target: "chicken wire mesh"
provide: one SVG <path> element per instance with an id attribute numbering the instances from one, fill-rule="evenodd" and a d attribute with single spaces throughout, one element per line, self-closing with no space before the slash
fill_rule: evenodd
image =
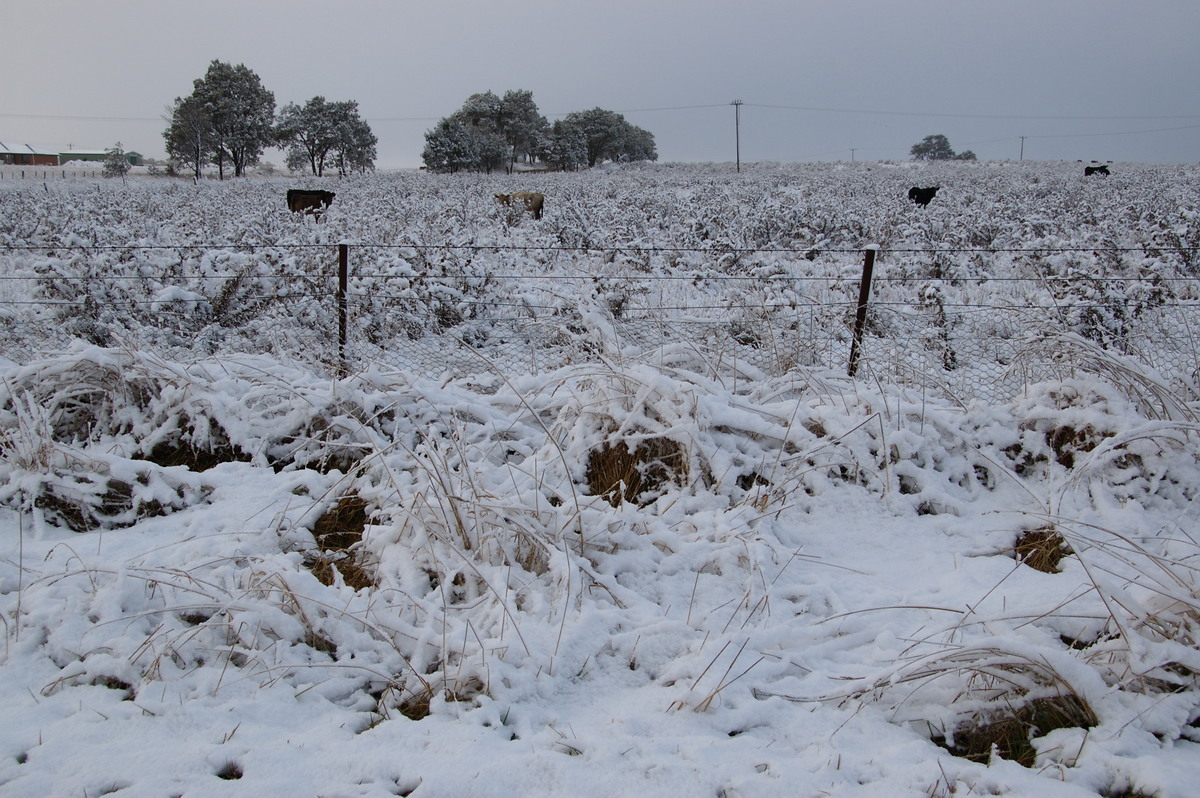
<path id="1" fill-rule="evenodd" d="M 847 373 L 852 339 L 852 309 L 842 306 L 812 306 L 790 318 L 683 318 L 666 315 L 616 319 L 511 318 L 467 323 L 445 331 L 383 346 L 355 340 L 347 348 L 348 366 L 377 362 L 429 376 L 448 375 L 533 373 L 585 362 L 647 363 L 684 369 L 719 379 L 750 380 L 778 377 L 804 370 Z M 1141 314 L 1116 333 L 1088 338 L 1071 322 L 1078 308 L 1008 307 L 968 307 L 952 310 L 897 305 L 871 307 L 856 376 L 860 379 L 915 388 L 961 400 L 1003 401 L 1021 394 L 1033 382 L 1070 377 L 1088 369 L 1080 358 L 1042 343 L 1060 336 L 1074 337 L 1193 395 L 1196 391 L 1200 353 L 1200 304 L 1166 305 Z"/>
<path id="2" fill-rule="evenodd" d="M 806 301 L 784 305 L 749 302 L 751 281 L 724 289 L 741 298 L 717 310 L 706 296 L 692 310 L 642 303 L 634 307 L 563 298 L 555 307 L 500 301 L 465 303 L 450 283 L 422 278 L 383 290 L 351 290 L 340 303 L 335 278 L 271 281 L 250 273 L 210 285 L 171 285 L 156 279 L 153 291 L 96 275 L 75 286 L 58 277 L 6 277 L 0 284 L 0 355 L 19 364 L 81 345 L 131 348 L 176 360 L 258 353 L 314 367 L 333 374 L 377 365 L 435 377 L 535 373 L 586 363 L 650 363 L 735 381 L 759 380 L 810 371 L 847 374 L 856 309 L 847 301 Z M 1003 401 L 1021 393 L 1033 382 L 1066 377 L 1086 367 L 1079 359 L 1039 343 L 1053 336 L 1073 336 L 1194 396 L 1200 359 L 1200 301 L 1070 303 L 1042 306 L 875 301 L 867 308 L 856 378 L 912 388 L 965 400 Z"/>

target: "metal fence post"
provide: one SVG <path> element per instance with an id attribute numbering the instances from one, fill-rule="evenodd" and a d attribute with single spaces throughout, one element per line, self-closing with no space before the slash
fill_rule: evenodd
<path id="1" fill-rule="evenodd" d="M 860 283 L 860 290 L 848 367 L 848 376 L 855 377 L 861 352 L 861 341 L 865 325 L 870 293 L 871 283 L 877 247 L 871 246 L 864 249 L 864 265 L 862 277 Z"/>
<path id="2" fill-rule="evenodd" d="M 348 278 L 348 244 L 338 244 L 339 262 L 339 281 L 337 295 L 337 299 L 339 319 L 339 365 L 341 376 L 346 376 L 348 372 L 346 357 L 348 318 L 348 302 L 347 298 Z"/>

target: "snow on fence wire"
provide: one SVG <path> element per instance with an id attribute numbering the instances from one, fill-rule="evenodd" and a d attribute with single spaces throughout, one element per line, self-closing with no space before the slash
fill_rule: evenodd
<path id="1" fill-rule="evenodd" d="M 96 168 L 88 169 L 72 167 L 32 165 L 12 166 L 0 166 L 0 180 L 35 180 L 42 181 L 88 179 L 94 179 L 103 176 L 103 164 L 97 164 Z"/>
<path id="2" fill-rule="evenodd" d="M 380 364 L 428 376 L 539 372 L 585 362 L 650 362 L 704 373 L 718 379 L 752 380 L 812 370 L 847 373 L 856 335 L 860 337 L 856 378 L 914 387 L 960 399 L 1005 400 L 1039 379 L 1067 377 L 1079 363 L 1038 342 L 1051 336 L 1074 335 L 1194 393 L 1200 356 L 1200 281 L 1177 278 L 1147 294 L 1143 280 L 1130 289 L 1118 278 L 1078 298 L 1055 288 L 1046 300 L 972 301 L 972 289 L 948 290 L 954 281 L 879 277 L 865 307 L 858 302 L 861 278 L 847 277 L 847 264 L 824 276 L 722 276 L 680 280 L 645 274 L 560 277 L 537 275 L 458 274 L 398 268 L 370 257 L 380 246 L 363 247 L 363 267 L 354 270 L 353 246 L 301 246 L 235 253 L 201 247 L 58 248 L 45 251 L 33 268 L 8 262 L 0 273 L 0 355 L 20 363 L 63 350 L 77 341 L 150 351 L 175 360 L 253 352 L 305 363 L 335 373 Z M 154 256 L 130 269 L 110 268 L 112 259 L 138 261 L 138 249 L 173 251 L 171 257 Z M 655 302 L 646 285 L 669 281 L 672 302 Z M 721 294 L 704 293 L 695 286 L 715 280 Z M 1051 278 L 1024 281 L 1043 287 Z"/>

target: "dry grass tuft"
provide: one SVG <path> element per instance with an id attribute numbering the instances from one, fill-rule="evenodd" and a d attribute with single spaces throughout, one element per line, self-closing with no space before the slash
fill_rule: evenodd
<path id="1" fill-rule="evenodd" d="M 216 774 L 217 777 L 224 780 L 237 780 L 243 778 L 244 772 L 240 764 L 235 762 L 228 762 L 219 769 Z"/>
<path id="2" fill-rule="evenodd" d="M 374 574 L 364 565 L 358 552 L 368 520 L 368 503 L 356 494 L 350 493 L 341 497 L 338 502 L 321 516 L 314 525 L 313 534 L 319 550 L 306 558 L 306 565 L 323 585 L 335 584 L 335 570 L 348 586 L 356 590 L 374 586 L 375 580 Z"/>
<path id="3" fill-rule="evenodd" d="M 1068 469 L 1074 467 L 1077 454 L 1091 452 L 1099 445 L 1103 436 L 1089 424 L 1079 428 L 1068 425 L 1052 428 L 1046 432 L 1046 440 L 1058 463 Z"/>
<path id="4" fill-rule="evenodd" d="M 143 454 L 144 459 L 164 467 L 184 466 L 195 472 L 203 472 L 223 463 L 232 462 L 249 462 L 252 457 L 231 442 L 227 433 L 214 419 L 206 418 L 201 421 L 207 430 L 204 444 L 197 444 L 197 435 L 194 423 L 181 421 L 171 435 L 159 441 Z"/>
<path id="5" fill-rule="evenodd" d="M 421 720 L 429 715 L 433 694 L 431 689 L 427 688 L 405 697 L 397 706 L 399 713 L 411 720 Z"/>
<path id="6" fill-rule="evenodd" d="M 153 499 L 149 500 L 141 499 L 132 483 L 98 473 L 83 473 L 63 472 L 55 475 L 55 481 L 46 480 L 41 484 L 33 502 L 48 523 L 80 533 L 101 529 L 127 528 L 145 518 L 165 516 L 177 508 Z M 148 483 L 150 475 L 142 474 L 141 479 Z M 183 503 L 183 496 L 179 495 L 179 505 Z"/>
<path id="7" fill-rule="evenodd" d="M 397 691 L 392 688 L 386 690 L 376 698 L 380 707 L 394 707 L 399 714 L 411 720 L 421 720 L 431 715 L 431 705 L 434 698 L 438 693 L 448 702 L 470 702 L 487 693 L 487 687 L 479 677 L 473 676 L 460 683 L 454 684 L 446 684 L 444 688 L 439 688 L 429 682 L 423 682 L 420 688 L 406 694 L 393 704 L 389 702 L 389 692 L 393 697 Z M 385 717 L 388 710 L 380 710 Z"/>
<path id="8" fill-rule="evenodd" d="M 1061 559 L 1074 554 L 1073 550 L 1060 533 L 1052 526 L 1045 526 L 1035 529 L 1026 531 L 1019 536 L 1012 550 L 1015 557 L 1019 562 L 1044 573 L 1059 573 Z"/>
<path id="9" fill-rule="evenodd" d="M 954 731 L 952 745 L 943 740 L 934 740 L 954 755 L 986 764 L 993 754 L 1027 767 L 1034 767 L 1036 752 L 1031 742 L 1033 738 L 1043 736 L 1057 729 L 1072 728 L 1091 728 L 1098 724 L 1095 715 L 1083 700 L 1072 694 L 1034 699 L 1018 707 L 1009 707 L 970 719 Z"/>
<path id="10" fill-rule="evenodd" d="M 645 506 L 657 498 L 662 488 L 670 482 L 681 486 L 687 482 L 689 470 L 687 454 L 683 446 L 674 440 L 663 438 L 649 438 L 641 440 L 632 450 L 624 441 L 607 443 L 589 454 L 586 476 L 591 495 L 605 496 L 614 507 L 619 507 L 623 501 Z"/>

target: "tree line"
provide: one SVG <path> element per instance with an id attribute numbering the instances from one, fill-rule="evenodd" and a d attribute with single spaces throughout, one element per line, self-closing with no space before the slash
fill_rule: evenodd
<path id="1" fill-rule="evenodd" d="M 552 169 L 569 170 L 593 167 L 606 161 L 621 162 L 657 160 L 654 135 L 627 122 L 621 114 L 600 108 L 570 113 L 552 124 L 539 111 L 530 90 L 509 90 L 501 97 L 490 91 L 471 95 L 458 111 L 440 120 L 425 136 L 426 144 L 422 156 L 426 169 L 441 172 L 512 170 L 517 163 L 540 163 Z"/>
<path id="2" fill-rule="evenodd" d="M 357 101 L 330 102 L 318 95 L 302 105 L 287 103 L 276 116 L 275 95 L 264 87 L 258 75 L 244 65 L 235 66 L 214 59 L 203 77 L 194 81 L 191 95 L 177 98 L 167 110 L 168 127 L 163 134 L 172 167 L 190 169 L 198 179 L 206 166 L 215 165 L 221 180 L 230 167 L 235 177 L 244 175 L 247 168 L 258 163 L 264 149 L 275 145 L 285 150 L 288 169 L 324 176 L 326 169 L 336 169 L 339 176 L 374 168 L 377 139 L 368 124 L 359 116 Z"/>
<path id="3" fill-rule="evenodd" d="M 192 94 L 176 98 L 166 111 L 167 127 L 163 134 L 172 169 L 191 171 L 198 179 L 206 167 L 214 166 L 222 180 L 230 169 L 235 177 L 243 176 L 248 168 L 258 163 L 264 150 L 272 145 L 284 150 L 288 169 L 322 176 L 330 169 L 341 175 L 374 169 L 377 140 L 368 123 L 360 117 L 356 101 L 329 101 L 319 95 L 302 104 L 288 103 L 276 112 L 275 96 L 249 67 L 213 60 L 203 77 L 194 80 Z M 426 169 L 439 172 L 511 170 L 517 162 L 540 163 L 552 169 L 573 170 L 604 163 L 658 160 L 653 134 L 627 122 L 621 114 L 600 108 L 571 113 L 552 124 L 539 112 L 531 91 L 517 90 L 498 96 L 490 91 L 471 95 L 459 110 L 441 120 L 426 133 L 423 157 Z"/>

